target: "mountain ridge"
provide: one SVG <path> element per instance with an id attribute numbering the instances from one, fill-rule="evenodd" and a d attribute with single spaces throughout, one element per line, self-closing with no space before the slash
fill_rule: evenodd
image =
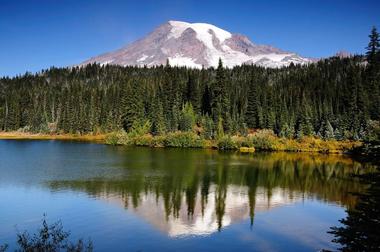
<path id="1" fill-rule="evenodd" d="M 90 63 L 98 63 L 102 65 L 111 64 L 126 66 L 130 65 L 137 66 L 145 66 L 150 67 L 165 64 L 168 59 L 171 66 L 183 66 L 195 68 L 212 67 L 216 67 L 219 59 L 222 59 L 225 66 L 230 67 L 245 64 L 252 64 L 265 67 L 274 68 L 286 66 L 292 64 L 307 64 L 315 61 L 310 58 L 302 57 L 295 53 L 282 50 L 278 48 L 268 45 L 262 45 L 253 43 L 248 37 L 242 34 L 231 33 L 214 25 L 206 23 L 191 23 L 180 21 L 170 20 L 155 29 L 144 37 L 124 46 L 117 50 L 99 55 L 91 58 L 81 63 L 80 66 L 86 65 Z"/>

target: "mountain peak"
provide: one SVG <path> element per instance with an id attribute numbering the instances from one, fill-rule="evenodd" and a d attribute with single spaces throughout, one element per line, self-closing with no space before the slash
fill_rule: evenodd
<path id="1" fill-rule="evenodd" d="M 171 65 L 192 67 L 196 68 L 207 67 L 216 67 L 218 63 L 219 58 L 221 58 L 225 66 L 230 67 L 243 64 L 254 64 L 266 67 L 280 67 L 289 65 L 290 63 L 299 64 L 304 64 L 312 61 L 306 58 L 301 57 L 294 53 L 287 52 L 270 46 L 253 44 L 245 35 L 233 34 L 214 25 L 206 23 L 191 23 L 180 21 L 171 20 L 157 28 L 145 37 L 116 51 L 104 54 L 90 59 L 80 65 L 91 63 L 126 65 L 151 66 L 165 64 L 167 59 Z"/>
<path id="2" fill-rule="evenodd" d="M 196 32 L 198 36 L 196 37 L 202 41 L 206 43 L 210 43 L 210 40 L 213 34 L 211 33 L 214 33 L 217 38 L 218 38 L 220 42 L 224 42 L 226 39 L 231 38 L 232 34 L 222 29 L 210 24 L 204 23 L 190 23 L 179 21 L 169 21 L 169 24 L 173 27 L 171 31 L 171 32 L 175 34 L 175 37 L 180 37 L 181 35 L 185 30 L 190 28 Z"/>

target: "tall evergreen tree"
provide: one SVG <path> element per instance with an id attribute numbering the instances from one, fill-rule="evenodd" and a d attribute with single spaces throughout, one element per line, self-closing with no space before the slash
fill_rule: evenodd
<path id="1" fill-rule="evenodd" d="M 378 120 L 380 119 L 380 38 L 376 28 L 377 27 L 373 27 L 369 36 L 370 40 L 368 46 L 366 47 L 367 51 L 366 54 L 368 63 L 367 74 L 367 80 L 369 83 L 369 100 L 372 101 L 372 106 L 370 106 L 370 112 L 373 117 Z"/>
<path id="2" fill-rule="evenodd" d="M 132 80 L 128 82 L 121 92 L 122 93 L 121 98 L 120 104 L 121 108 L 120 108 L 122 120 L 123 128 L 126 130 L 130 129 L 134 122 L 140 120 L 144 119 L 145 115 L 142 97 L 142 93 L 140 92 L 141 88 L 138 87 L 137 81 Z"/>
<path id="3" fill-rule="evenodd" d="M 196 113 L 200 113 L 201 106 L 200 101 L 201 100 L 200 97 L 199 87 L 197 83 L 195 82 L 194 77 L 190 74 L 187 82 L 186 91 L 186 98 L 187 102 L 190 102 L 193 108 Z"/>
<path id="4" fill-rule="evenodd" d="M 245 115 L 245 120 L 249 128 L 258 128 L 260 124 L 259 115 L 259 106 L 258 93 L 257 84 L 253 82 L 255 80 L 252 78 L 249 89 L 247 97 L 248 102 L 247 103 L 247 107 Z"/>
<path id="5" fill-rule="evenodd" d="M 222 120 L 224 129 L 227 131 L 231 122 L 230 108 L 229 99 L 227 91 L 227 80 L 224 67 L 221 59 L 219 59 L 218 66 L 216 70 L 216 75 L 215 80 L 212 97 L 212 110 L 214 122 L 217 123 L 220 117 Z"/>
<path id="6" fill-rule="evenodd" d="M 158 96 L 156 96 L 153 100 L 151 111 L 151 115 L 152 127 L 152 132 L 154 135 L 158 135 L 163 134 L 166 132 L 166 128 L 164 114 L 162 104 Z"/>
<path id="7" fill-rule="evenodd" d="M 380 39 L 379 34 L 377 31 L 376 27 L 373 27 L 371 31 L 371 34 L 369 35 L 370 41 L 366 49 L 367 49 L 366 55 L 367 57 L 368 63 L 374 65 L 379 63 L 379 59 L 378 54 L 380 50 Z"/>

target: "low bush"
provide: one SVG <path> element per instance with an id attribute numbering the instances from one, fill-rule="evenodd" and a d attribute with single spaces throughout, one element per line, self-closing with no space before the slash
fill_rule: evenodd
<path id="1" fill-rule="evenodd" d="M 152 124 L 149 120 L 142 120 L 144 121 L 136 120 L 138 121 L 134 121 L 131 128 L 128 133 L 128 136 L 131 138 L 143 136 L 149 134 L 151 130 Z"/>
<path id="2" fill-rule="evenodd" d="M 225 136 L 224 136 L 219 139 L 218 138 L 217 145 L 218 149 L 223 150 L 234 150 L 239 148 L 239 146 L 235 139 L 235 142 L 234 140 L 231 136 L 227 135 Z"/>
<path id="3" fill-rule="evenodd" d="M 254 147 L 253 136 L 254 135 L 250 134 L 246 136 L 233 136 L 231 137 L 233 141 L 237 144 L 238 147 L 247 147 L 249 148 Z"/>
<path id="4" fill-rule="evenodd" d="M 265 150 L 269 151 L 276 150 L 280 149 L 278 145 L 279 143 L 279 138 L 275 135 L 273 131 L 271 130 L 263 129 L 265 130 L 260 130 L 256 132 L 252 135 L 247 137 L 252 139 L 253 146 L 257 149 L 261 150 Z"/>
<path id="5" fill-rule="evenodd" d="M 165 147 L 165 136 L 156 136 L 152 138 L 152 145 L 150 146 L 155 147 Z"/>
<path id="6" fill-rule="evenodd" d="M 199 136 L 192 132 L 182 132 L 178 131 L 178 132 L 169 133 L 165 135 L 163 143 L 164 142 L 164 147 L 181 147 L 202 148 L 204 145 L 204 140 L 199 137 Z"/>
<path id="7" fill-rule="evenodd" d="M 143 134 L 145 135 L 138 136 L 131 138 L 131 143 L 132 141 L 133 145 L 140 146 L 150 146 L 150 147 L 154 146 L 153 141 L 154 137 L 150 134 Z"/>
<path id="8" fill-rule="evenodd" d="M 19 248 L 15 251 L 40 252 L 41 251 L 52 252 L 58 252 L 62 251 L 71 252 L 80 252 L 84 251 L 89 252 L 93 251 L 93 245 L 91 240 L 85 242 L 81 239 L 75 242 L 69 241 L 70 232 L 64 231 L 62 224 L 60 221 L 52 224 L 48 224 L 44 215 L 44 219 L 42 221 L 42 227 L 39 228 L 36 233 L 30 234 L 26 231 L 17 234 L 17 244 Z M 9 245 L 2 245 L 0 248 L 0 252 L 5 252 Z"/>
<path id="9" fill-rule="evenodd" d="M 105 143 L 109 145 L 118 145 L 119 143 L 119 132 L 113 132 L 109 134 L 108 134 L 105 139 Z"/>

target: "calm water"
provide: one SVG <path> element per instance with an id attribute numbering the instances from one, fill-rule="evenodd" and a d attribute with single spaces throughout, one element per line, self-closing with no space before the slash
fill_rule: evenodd
<path id="1" fill-rule="evenodd" d="M 355 204 L 355 198 L 347 192 L 364 191 L 363 186 L 350 177 L 350 173 L 361 173 L 371 169 L 346 157 L 309 154 L 261 153 L 246 155 L 205 150 L 160 149 L 115 147 L 94 144 L 51 141 L 28 141 L 0 140 L 0 244 L 9 243 L 11 252 L 14 248 L 16 231 L 28 230 L 32 232 L 40 225 L 44 212 L 51 223 L 61 219 L 65 229 L 71 231 L 71 238 L 91 238 L 94 244 L 95 251 L 278 251 L 316 251 L 323 248 L 334 249 L 335 245 L 330 242 L 332 238 L 327 232 L 331 226 L 338 225 L 338 220 L 346 216 L 345 209 Z"/>

